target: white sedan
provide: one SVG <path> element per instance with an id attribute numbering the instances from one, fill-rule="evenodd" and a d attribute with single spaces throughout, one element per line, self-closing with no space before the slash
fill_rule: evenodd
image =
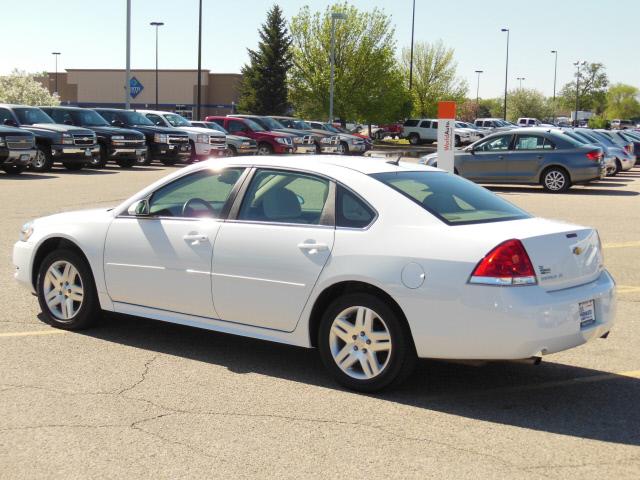
<path id="1" fill-rule="evenodd" d="M 535 218 L 481 187 L 459 177 L 433 168 L 367 159 L 310 156 L 233 158 L 203 162 L 176 172 L 146 188 L 114 208 L 72 212 L 41 218 L 25 224 L 14 250 L 15 278 L 37 295 L 46 320 L 58 328 L 78 329 L 90 326 L 105 310 L 306 347 L 317 347 L 327 368 L 341 384 L 362 391 L 373 391 L 401 381 L 411 372 L 417 358 L 466 359 L 524 359 L 561 351 L 607 335 L 615 317 L 615 283 L 603 265 L 601 243 L 594 229 Z"/>

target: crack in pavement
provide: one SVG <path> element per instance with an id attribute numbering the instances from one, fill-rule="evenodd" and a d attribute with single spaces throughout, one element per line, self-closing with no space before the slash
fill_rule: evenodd
<path id="1" fill-rule="evenodd" d="M 158 359 L 160 354 L 155 355 L 145 362 L 143 371 L 139 380 L 138 380 L 131 385 L 120 390 L 114 393 L 118 395 L 128 392 L 134 389 L 145 381 L 151 365 L 154 361 Z"/>

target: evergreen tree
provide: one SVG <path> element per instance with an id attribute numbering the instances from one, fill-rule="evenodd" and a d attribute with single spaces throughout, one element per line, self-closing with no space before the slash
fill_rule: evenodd
<path id="1" fill-rule="evenodd" d="M 267 13 L 267 19 L 259 31 L 260 40 L 257 50 L 248 49 L 249 61 L 242 69 L 243 78 L 240 88 L 239 111 L 263 115 L 279 115 L 286 114 L 289 108 L 287 78 L 288 72 L 292 65 L 292 61 L 290 49 L 291 41 L 282 11 L 278 5 L 274 5 Z"/>

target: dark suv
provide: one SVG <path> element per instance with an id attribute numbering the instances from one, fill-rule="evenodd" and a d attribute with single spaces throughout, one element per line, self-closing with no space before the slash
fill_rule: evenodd
<path id="1" fill-rule="evenodd" d="M 30 132 L 16 128 L 0 126 L 0 166 L 7 174 L 19 174 L 36 158 L 35 141 L 35 135 Z"/>
<path id="2" fill-rule="evenodd" d="M 67 125 L 56 124 L 54 120 L 39 108 L 27 106 L 0 104 L 0 124 L 22 128 L 31 132 L 35 135 L 37 154 L 31 165 L 32 170 L 43 172 L 51 169 L 55 161 L 60 161 L 68 170 L 78 170 L 84 167 L 94 156 L 100 154 L 95 133 L 90 130 Z"/>
<path id="3" fill-rule="evenodd" d="M 155 125 L 141 113 L 130 110 L 99 108 L 94 108 L 95 111 L 114 127 L 127 128 L 141 133 L 146 137 L 147 149 L 146 154 L 140 163 L 146 165 L 150 164 L 153 159 L 158 159 L 165 165 L 173 165 L 181 161 L 189 160 L 191 149 L 188 134 L 180 130 Z"/>
<path id="4" fill-rule="evenodd" d="M 89 165 L 97 169 L 105 166 L 110 159 L 123 168 L 131 168 L 138 159 L 145 157 L 147 148 L 144 135 L 137 131 L 110 126 L 105 119 L 93 110 L 75 107 L 39 107 L 46 113 L 54 119 L 57 123 L 87 128 L 95 132 L 100 149 L 100 154 L 92 159 Z"/>

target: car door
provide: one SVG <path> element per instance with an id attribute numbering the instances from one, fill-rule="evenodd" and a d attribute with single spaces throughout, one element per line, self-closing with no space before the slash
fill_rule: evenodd
<path id="1" fill-rule="evenodd" d="M 554 148 L 554 144 L 541 135 L 529 134 L 516 134 L 513 149 L 507 157 L 507 170 L 509 180 L 520 182 L 530 181 L 536 177 L 540 167 L 544 163 L 546 154 Z"/>
<path id="2" fill-rule="evenodd" d="M 302 172 L 276 169 L 256 169 L 241 202 L 237 199 L 229 218 L 221 227 L 214 249 L 213 272 L 213 294 L 215 307 L 222 320 L 282 331 L 292 331 L 317 280 L 332 251 L 335 231 L 333 209 L 334 183 L 326 178 Z"/>
<path id="3" fill-rule="evenodd" d="M 251 138 L 255 137 L 245 124 L 245 123 L 239 120 L 228 120 L 226 128 L 230 134 L 240 136 Z"/>
<path id="4" fill-rule="evenodd" d="M 232 167 L 217 172 L 211 169 L 200 170 L 181 177 L 155 191 L 148 199 L 148 206 L 143 215 L 121 215 L 114 219 L 108 231 L 105 244 L 104 261 L 105 281 L 112 301 L 205 317 L 217 317 L 213 305 L 211 286 L 211 274 L 213 247 L 223 219 L 245 169 Z"/>
<path id="5" fill-rule="evenodd" d="M 474 149 L 466 149 L 460 153 L 456 153 L 456 167 L 461 175 L 469 179 L 476 181 L 504 181 L 508 174 L 506 164 L 506 159 L 511 144 L 512 134 L 506 134 L 495 137 L 491 137 L 480 143 L 475 145 Z"/>
<path id="6" fill-rule="evenodd" d="M 432 121 L 430 122 L 430 126 L 426 131 L 426 139 L 433 142 L 437 141 L 438 135 L 438 121 Z"/>

